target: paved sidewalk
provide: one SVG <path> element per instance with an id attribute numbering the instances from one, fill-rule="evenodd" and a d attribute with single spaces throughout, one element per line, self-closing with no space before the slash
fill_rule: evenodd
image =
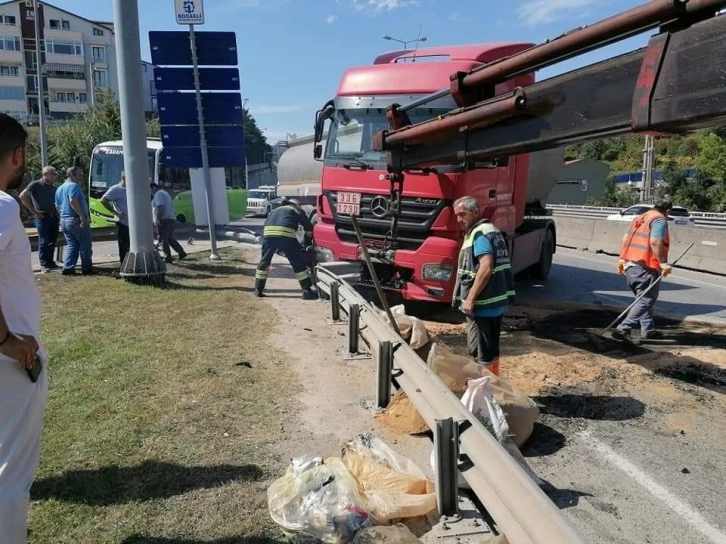
<path id="1" fill-rule="evenodd" d="M 93 262 L 98 265 L 105 264 L 114 263 L 118 264 L 119 255 L 117 241 L 104 241 L 102 242 L 94 242 L 93 247 Z M 211 245 L 208 239 L 206 240 L 195 239 L 191 245 L 187 239 L 183 239 L 179 238 L 178 241 L 187 253 L 196 253 L 210 250 Z M 41 273 L 41 269 L 37 252 L 33 252 L 32 257 L 33 271 L 37 273 Z M 234 241 L 218 240 L 217 245 L 218 248 L 242 245 Z M 62 261 L 57 263 L 62 266 Z"/>

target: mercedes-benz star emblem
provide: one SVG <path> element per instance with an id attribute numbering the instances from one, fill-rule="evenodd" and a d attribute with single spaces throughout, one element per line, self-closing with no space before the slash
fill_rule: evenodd
<path id="1" fill-rule="evenodd" d="M 377 196 L 371 201 L 370 208 L 371 212 L 373 216 L 380 219 L 385 218 L 389 210 L 389 202 L 385 197 L 381 196 Z"/>

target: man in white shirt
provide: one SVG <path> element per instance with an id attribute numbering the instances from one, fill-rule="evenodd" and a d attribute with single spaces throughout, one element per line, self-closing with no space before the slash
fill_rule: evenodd
<path id="1" fill-rule="evenodd" d="M 153 218 L 155 225 L 159 231 L 165 256 L 165 262 L 169 263 L 173 262 L 171 251 L 172 248 L 176 251 L 180 260 L 185 258 L 187 254 L 178 242 L 173 235 L 176 224 L 176 216 L 173 209 L 173 200 L 167 192 L 156 184 L 152 182 L 150 186 L 152 198 Z"/>
<path id="2" fill-rule="evenodd" d="M 39 463 L 40 441 L 48 388 L 47 373 L 47 356 L 40 342 L 41 301 L 31 263 L 31 247 L 20 218 L 20 209 L 17 201 L 6 191 L 17 189 L 23 180 L 25 169 L 25 147 L 27 134 L 17 120 L 0 112 L 0 541 L 4 544 L 25 544 L 27 540 L 27 519 L 31 485 Z M 36 355 L 44 365 L 37 380 L 33 383 L 27 371 L 33 366 Z"/>

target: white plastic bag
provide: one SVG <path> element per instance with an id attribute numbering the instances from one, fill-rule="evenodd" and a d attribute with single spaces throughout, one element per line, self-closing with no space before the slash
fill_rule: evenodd
<path id="1" fill-rule="evenodd" d="M 489 389 L 490 377 L 486 376 L 481 378 L 470 380 L 461 401 L 466 407 L 490 432 L 495 437 L 499 443 L 503 443 L 508 434 L 509 428 L 506 419 L 502 410 Z"/>
<path id="2" fill-rule="evenodd" d="M 268 508 L 272 519 L 286 531 L 298 537 L 309 538 L 328 544 L 349 544 L 360 529 L 375 525 L 375 521 L 366 507 L 358 489 L 358 483 L 339 457 L 328 458 L 323 462 L 318 458 L 307 457 L 294 460 L 284 476 L 275 481 L 268 489 Z"/>

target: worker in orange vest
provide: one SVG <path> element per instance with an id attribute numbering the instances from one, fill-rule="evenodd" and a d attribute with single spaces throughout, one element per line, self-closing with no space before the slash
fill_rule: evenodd
<path id="1" fill-rule="evenodd" d="M 618 266 L 618 273 L 626 276 L 628 285 L 636 297 L 651 286 L 661 275 L 668 276 L 673 269 L 667 264 L 670 241 L 668 226 L 668 215 L 673 205 L 668 199 L 659 202 L 649 211 L 636 217 L 631 223 L 623 239 Z M 653 310 L 659 294 L 659 284 L 652 287 L 645 296 L 638 301 L 618 327 L 613 331 L 612 336 L 618 340 L 631 341 L 631 329 L 640 326 L 641 340 L 662 337 L 661 333 L 655 329 Z"/>

